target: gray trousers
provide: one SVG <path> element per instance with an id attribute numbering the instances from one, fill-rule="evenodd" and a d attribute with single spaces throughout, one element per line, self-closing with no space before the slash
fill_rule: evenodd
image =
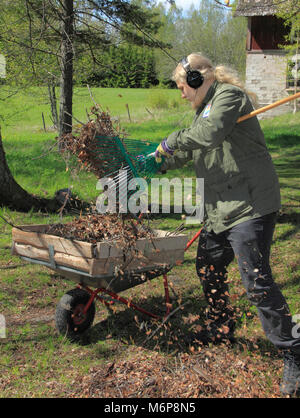
<path id="1" fill-rule="evenodd" d="M 242 281 L 247 293 L 249 301 L 256 306 L 262 326 L 267 338 L 279 349 L 285 350 L 289 349 L 300 354 L 300 337 L 294 338 L 292 330 L 296 324 L 292 322 L 292 318 L 284 297 L 273 279 L 269 262 L 270 250 L 276 219 L 276 212 L 268 215 L 241 223 L 222 233 L 207 232 L 204 228 L 200 234 L 196 264 L 197 273 L 200 278 L 208 305 L 208 320 L 213 324 L 229 324 L 231 329 L 234 318 L 234 313 L 229 303 L 229 292 L 227 276 L 227 267 L 236 256 Z"/>

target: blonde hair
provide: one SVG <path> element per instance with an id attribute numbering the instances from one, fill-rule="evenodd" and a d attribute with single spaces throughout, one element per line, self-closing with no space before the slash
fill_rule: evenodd
<path id="1" fill-rule="evenodd" d="M 253 93 L 248 91 L 245 87 L 243 82 L 236 71 L 224 65 L 219 65 L 214 67 L 211 61 L 200 53 L 193 53 L 187 56 L 187 61 L 189 62 L 191 70 L 196 70 L 200 71 L 203 76 L 205 80 L 216 80 L 221 83 L 226 83 L 231 84 L 238 87 L 246 93 L 250 98 L 253 104 L 256 105 L 257 100 L 257 96 Z M 176 82 L 180 81 L 185 83 L 187 74 L 181 63 L 179 63 L 175 69 L 172 76 L 172 80 Z"/>

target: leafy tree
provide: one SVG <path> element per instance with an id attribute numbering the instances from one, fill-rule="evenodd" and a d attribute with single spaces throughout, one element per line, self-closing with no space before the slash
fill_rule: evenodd
<path id="1" fill-rule="evenodd" d="M 157 60 L 159 63 L 156 68 L 162 78 L 169 79 L 175 64 L 184 56 L 192 52 L 200 52 L 212 60 L 213 64 L 227 64 L 243 74 L 245 70 L 246 55 L 245 46 L 245 41 L 247 30 L 247 23 L 245 18 L 241 18 L 233 17 L 231 12 L 217 5 L 215 1 L 211 0 L 202 0 L 198 8 L 192 6 L 189 10 L 187 14 L 183 15 L 182 11 L 174 5 L 166 12 L 163 20 L 164 24 L 159 32 L 160 39 L 167 39 L 174 46 L 168 51 L 174 59 L 172 60 L 162 52 L 156 52 Z M 163 13 L 163 7 L 160 5 L 159 13 Z"/>
<path id="2" fill-rule="evenodd" d="M 2 0 L 0 12 L 0 46 L 8 62 L 8 70 L 16 75 L 21 74 L 26 83 L 32 80 L 42 80 L 49 75 L 55 79 L 59 73 L 60 83 L 60 110 L 59 131 L 60 135 L 69 132 L 72 128 L 72 102 L 74 69 L 73 65 L 76 55 L 89 53 L 93 62 L 96 63 L 95 46 L 102 48 L 112 39 L 119 41 L 123 40 L 140 45 L 156 45 L 150 37 L 144 34 L 157 31 L 160 22 L 153 20 L 155 15 L 151 9 L 151 1 L 145 1 L 142 8 L 138 3 L 123 0 Z M 36 199 L 25 191 L 15 182 L 6 162 L 3 146 L 0 137 L 0 205 L 5 205 L 18 210 L 28 210 L 28 205 L 38 209 L 44 209 L 51 210 L 50 204 L 42 199 Z M 53 204 L 52 210 L 57 210 L 57 205 Z M 9 82 L 14 83 L 13 76 Z"/>
<path id="3" fill-rule="evenodd" d="M 156 71 L 161 82 L 171 87 L 170 76 L 176 64 L 182 56 L 180 49 L 185 35 L 184 30 L 184 19 L 181 10 L 176 7 L 176 4 L 172 4 L 170 8 L 166 11 L 162 4 L 159 4 L 156 9 L 157 13 L 159 13 L 162 24 L 157 35 L 158 39 L 166 39 L 171 46 L 168 48 L 155 50 Z"/>
<path id="4" fill-rule="evenodd" d="M 98 67 L 87 77 L 82 76 L 80 82 L 83 84 L 97 85 L 102 87 L 141 88 L 147 88 L 158 83 L 156 76 L 155 70 L 154 55 L 152 50 L 147 47 L 132 46 L 127 43 L 125 43 L 118 46 L 110 46 L 109 49 L 102 54 L 101 58 L 106 64 L 106 68 Z"/>
<path id="5" fill-rule="evenodd" d="M 76 71 L 73 67 L 77 57 L 84 56 L 85 64 L 89 61 L 95 67 L 100 65 L 103 69 L 107 65 L 98 57 L 111 45 L 118 45 L 125 40 L 132 44 L 155 47 L 158 43 L 150 36 L 158 30 L 160 23 L 151 7 L 154 1 L 96 0 L 4 0 L 0 12 L 0 45 L 8 60 L 8 70 L 11 75 L 11 82 L 15 79 L 18 83 L 26 81 L 29 85 L 33 80 L 39 83 L 60 84 L 60 115 L 59 130 L 60 134 L 70 131 L 72 123 L 72 87 L 76 78 Z"/>

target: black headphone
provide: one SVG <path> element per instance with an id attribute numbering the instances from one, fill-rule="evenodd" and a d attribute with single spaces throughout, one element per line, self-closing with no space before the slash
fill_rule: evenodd
<path id="1" fill-rule="evenodd" d="M 203 83 L 204 82 L 204 78 L 200 71 L 196 70 L 192 70 L 186 56 L 181 61 L 181 63 L 183 67 L 187 74 L 187 84 L 192 88 L 196 89 L 200 87 Z"/>

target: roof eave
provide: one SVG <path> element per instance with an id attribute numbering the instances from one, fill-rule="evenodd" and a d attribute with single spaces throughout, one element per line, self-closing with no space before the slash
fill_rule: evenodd
<path id="1" fill-rule="evenodd" d="M 247 17 L 256 16 L 260 16 L 275 15 L 276 13 L 276 5 L 274 5 L 272 0 L 271 1 L 265 0 L 243 0 L 239 1 L 236 9 L 234 13 L 234 16 L 243 16 Z"/>

